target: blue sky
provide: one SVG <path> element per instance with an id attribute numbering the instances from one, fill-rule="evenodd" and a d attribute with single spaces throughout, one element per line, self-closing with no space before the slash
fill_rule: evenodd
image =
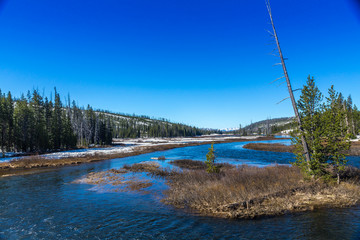
<path id="1" fill-rule="evenodd" d="M 48 96 L 55 85 L 63 97 L 68 94 L 81 105 L 89 104 L 94 107 L 119 112 L 143 114 L 202 127 L 221 128 L 238 126 L 265 119 L 293 115 L 290 101 L 278 102 L 287 96 L 286 85 L 268 84 L 273 80 L 282 75 L 281 66 L 272 67 L 279 60 L 269 54 L 275 46 L 269 45 L 271 38 L 265 29 L 270 29 L 264 1 L 216 0 L 124 0 L 84 1 L 6 0 L 0 9 L 0 87 L 4 92 L 11 91 L 16 97 L 30 89 L 37 88 Z M 360 105 L 360 18 L 355 0 L 271 0 L 273 13 L 284 55 L 289 58 L 288 65 L 289 74 L 295 88 L 301 87 L 309 74 L 314 76 L 321 90 L 325 93 L 331 84 L 346 96 L 351 94 L 355 104 Z"/>

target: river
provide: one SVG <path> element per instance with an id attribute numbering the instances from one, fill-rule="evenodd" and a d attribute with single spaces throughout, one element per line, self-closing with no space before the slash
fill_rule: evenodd
<path id="1" fill-rule="evenodd" d="M 167 159 L 185 159 L 204 160 L 208 149 L 209 145 L 196 146 L 180 148 L 125 158 L 60 168 L 46 172 L 28 175 L 7 177 L 0 179 L 0 239 L 360 239 L 360 206 L 342 209 L 327 209 L 254 220 L 235 220 L 201 216 L 183 209 L 177 209 L 161 203 L 162 191 L 167 188 L 163 180 L 159 179 L 153 180 L 157 182 L 145 192 L 109 192 L 84 184 L 74 184 L 73 181 L 81 178 L 89 172 L 107 170 L 113 168 L 119 168 L 126 164 L 130 164 L 143 161 L 148 161 L 153 157 L 164 155 Z M 265 166 L 276 163 L 281 164 L 287 164 L 294 159 L 292 153 L 280 153 L 249 150 L 241 148 L 248 142 L 234 143 L 214 144 L 218 161 L 236 164 L 247 164 L 259 166 Z M 359 166 L 360 157 L 350 157 L 348 162 L 352 165 Z M 272 142 L 290 143 L 288 140 L 277 140 Z"/>

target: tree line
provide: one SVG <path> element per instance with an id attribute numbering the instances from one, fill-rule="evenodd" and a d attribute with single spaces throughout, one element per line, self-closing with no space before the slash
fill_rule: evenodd
<path id="1" fill-rule="evenodd" d="M 303 132 L 297 128 L 293 133 L 293 140 L 296 147 L 296 160 L 295 164 L 301 168 L 308 176 L 315 177 L 326 177 L 330 176 L 330 171 L 334 171 L 337 176 L 337 182 L 340 183 L 340 173 L 344 170 L 346 163 L 346 153 L 350 147 L 350 139 L 355 137 L 359 130 L 360 114 L 356 106 L 353 105 L 350 95 L 346 100 L 342 94 L 338 92 L 331 86 L 326 97 L 319 91 L 314 79 L 309 76 L 307 80 L 307 84 L 303 87 L 297 105 L 302 124 Z M 310 161 L 305 160 L 302 139 L 307 143 L 310 156 Z"/>
<path id="2" fill-rule="evenodd" d="M 74 100 L 71 104 L 68 96 L 66 103 L 62 102 L 59 94 L 55 87 L 54 92 L 54 99 L 50 99 L 41 95 L 38 90 L 28 91 L 27 95 L 22 94 L 20 98 L 16 98 L 12 96 L 11 92 L 5 93 L 0 92 L 0 147 L 3 155 L 7 152 L 44 152 L 56 150 L 72 149 L 78 147 L 86 147 L 90 145 L 110 145 L 113 138 L 161 137 L 182 137 L 199 135 L 213 133 L 213 130 L 201 129 L 183 124 L 173 123 L 163 120 L 150 119 L 145 116 L 128 115 L 124 116 L 101 110 L 95 110 L 89 105 L 85 108 L 77 106 Z"/>

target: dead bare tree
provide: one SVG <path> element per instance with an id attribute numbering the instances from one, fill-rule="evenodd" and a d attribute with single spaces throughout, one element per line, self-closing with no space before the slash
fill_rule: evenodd
<path id="1" fill-rule="evenodd" d="M 289 98 L 291 99 L 292 104 L 296 119 L 298 123 L 299 128 L 301 135 L 301 139 L 305 158 L 308 164 L 310 163 L 310 154 L 308 149 L 308 145 L 305 138 L 303 133 L 304 131 L 302 125 L 301 119 L 299 115 L 297 107 L 292 88 L 285 63 L 285 61 L 282 52 L 273 20 L 271 8 L 269 0 L 264 0 L 266 1 L 266 5 L 270 19 L 270 24 L 271 22 L 273 32 L 269 33 L 274 37 L 279 55 L 278 57 L 279 57 L 281 61 L 282 62 L 277 65 L 282 65 L 282 67 L 286 81 L 289 94 Z"/>

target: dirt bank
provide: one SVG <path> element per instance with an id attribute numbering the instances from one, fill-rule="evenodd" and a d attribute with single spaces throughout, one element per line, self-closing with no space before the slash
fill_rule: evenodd
<path id="1" fill-rule="evenodd" d="M 282 144 L 276 143 L 273 144 L 269 143 L 250 143 L 245 145 L 244 144 L 244 148 L 254 150 L 268 151 L 279 152 L 293 152 L 294 150 L 294 146 L 290 145 L 290 146 Z"/>
<path id="2" fill-rule="evenodd" d="M 246 166 L 239 167 L 227 168 L 222 168 L 219 174 L 210 174 L 203 170 L 185 170 L 177 174 L 170 175 L 168 183 L 170 187 L 165 193 L 164 202 L 179 208 L 190 209 L 199 213 L 206 215 L 228 218 L 240 218 L 249 219 L 267 216 L 273 216 L 296 212 L 308 211 L 320 208 L 337 207 L 345 207 L 354 205 L 359 203 L 360 197 L 360 186 L 357 176 L 344 181 L 339 185 L 332 183 L 326 183 L 320 180 L 304 180 L 302 175 L 297 167 L 279 166 L 271 166 L 263 168 Z"/>
<path id="3" fill-rule="evenodd" d="M 244 148 L 254 150 L 266 151 L 281 152 L 293 152 L 295 148 L 291 145 L 285 145 L 277 143 L 249 143 L 244 146 Z M 360 142 L 356 141 L 358 142 L 352 142 L 351 145 L 350 150 L 346 153 L 352 156 L 360 156 Z"/>

